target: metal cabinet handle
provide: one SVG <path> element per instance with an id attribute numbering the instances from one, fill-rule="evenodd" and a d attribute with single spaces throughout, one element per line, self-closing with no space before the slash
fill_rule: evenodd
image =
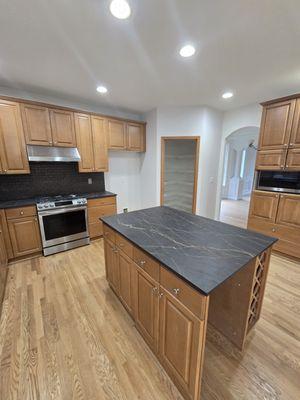
<path id="1" fill-rule="evenodd" d="M 172 289 L 174 294 L 177 295 L 179 294 L 180 290 L 179 288 L 174 288 Z"/>
<path id="2" fill-rule="evenodd" d="M 119 245 L 122 249 L 124 247 L 124 243 L 120 242 Z"/>

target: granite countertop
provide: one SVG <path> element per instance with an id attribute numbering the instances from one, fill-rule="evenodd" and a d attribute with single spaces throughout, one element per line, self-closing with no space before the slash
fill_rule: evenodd
<path id="1" fill-rule="evenodd" d="M 32 205 L 36 204 L 37 200 L 40 196 L 36 197 L 24 199 L 14 200 L 4 201 L 0 201 L 0 209 L 5 209 L 19 207 L 25 206 Z M 102 198 L 105 197 L 116 196 L 116 194 L 106 191 L 100 191 L 102 192 L 84 193 L 79 195 L 88 199 Z"/>
<path id="2" fill-rule="evenodd" d="M 151 255 L 159 262 L 204 294 L 207 295 L 250 261 L 278 240 L 249 230 L 236 227 L 217 221 L 180 211 L 167 207 L 155 207 L 147 209 L 101 218 L 105 223 L 117 231 L 133 243 Z"/>

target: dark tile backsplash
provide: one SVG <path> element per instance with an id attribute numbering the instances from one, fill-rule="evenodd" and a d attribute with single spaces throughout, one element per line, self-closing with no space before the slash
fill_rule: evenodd
<path id="1" fill-rule="evenodd" d="M 104 173 L 78 173 L 78 163 L 39 162 L 30 163 L 31 175 L 0 175 L 0 201 L 5 201 L 30 198 L 38 196 L 48 196 L 60 194 L 85 193 L 105 191 Z M 92 184 L 88 184 L 88 178 L 92 178 Z"/>

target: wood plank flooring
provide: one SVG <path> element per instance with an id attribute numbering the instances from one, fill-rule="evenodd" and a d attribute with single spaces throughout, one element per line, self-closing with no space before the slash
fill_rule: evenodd
<path id="1" fill-rule="evenodd" d="M 182 400 L 180 395 L 134 327 L 133 322 L 106 283 L 104 267 L 103 243 L 101 239 L 88 246 L 45 258 L 41 257 L 10 266 L 4 305 L 0 326 L 0 399 L 41 400 L 107 400 Z M 300 386 L 300 265 L 273 255 L 271 264 L 264 305 L 261 319 L 250 335 L 243 355 L 225 339 L 209 326 L 205 359 L 202 393 L 202 400 L 259 399 L 274 399 L 299 400 Z"/>
<path id="2" fill-rule="evenodd" d="M 248 216 L 250 203 L 250 198 L 246 198 L 242 200 L 221 200 L 220 217 L 220 221 L 236 226 L 243 228 L 247 227 Z"/>

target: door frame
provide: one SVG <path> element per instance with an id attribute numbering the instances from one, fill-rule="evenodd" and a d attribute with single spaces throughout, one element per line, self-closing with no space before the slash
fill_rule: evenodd
<path id="1" fill-rule="evenodd" d="M 165 162 L 165 145 L 166 141 L 171 140 L 191 140 L 196 141 L 196 155 L 194 165 L 194 181 L 193 194 L 192 209 L 192 213 L 196 213 L 197 200 L 198 180 L 199 155 L 200 149 L 200 136 L 162 136 L 161 139 L 161 163 L 160 186 L 160 205 L 163 206 L 164 190 L 164 181 L 163 181 Z"/>

